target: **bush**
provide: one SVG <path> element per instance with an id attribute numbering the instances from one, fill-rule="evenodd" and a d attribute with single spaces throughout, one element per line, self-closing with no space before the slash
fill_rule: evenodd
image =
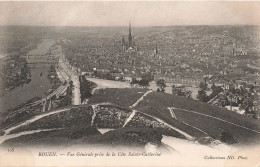
<path id="1" fill-rule="evenodd" d="M 5 133 L 3 130 L 0 130 L 0 136 L 3 136 Z"/>
<path id="2" fill-rule="evenodd" d="M 233 144 L 236 143 L 236 142 L 232 135 L 228 132 L 222 132 L 220 138 L 221 142 L 229 144 Z"/>

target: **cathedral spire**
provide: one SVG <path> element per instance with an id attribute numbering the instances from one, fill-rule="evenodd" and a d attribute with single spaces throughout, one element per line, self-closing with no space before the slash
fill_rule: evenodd
<path id="1" fill-rule="evenodd" d="M 129 22 L 129 38 L 132 37 L 131 32 L 131 22 Z"/>
<path id="2" fill-rule="evenodd" d="M 129 33 L 128 37 L 129 47 L 132 47 L 132 41 L 131 28 L 131 22 L 129 22 Z"/>
<path id="3" fill-rule="evenodd" d="M 156 51 L 155 49 L 155 54 L 158 54 L 158 45 L 156 40 L 156 49 L 155 47 Z"/>

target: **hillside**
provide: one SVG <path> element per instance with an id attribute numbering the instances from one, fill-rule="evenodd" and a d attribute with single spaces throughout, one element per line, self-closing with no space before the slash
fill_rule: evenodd
<path id="1" fill-rule="evenodd" d="M 17 147 L 24 147 L 28 146 L 32 147 L 47 146 L 52 147 L 50 146 L 60 147 L 69 146 L 73 143 L 78 139 L 84 137 L 96 135 L 100 135 L 100 133 L 96 128 L 92 127 L 78 127 L 74 127 L 66 128 L 47 131 L 43 131 L 41 132 L 28 135 L 25 135 L 5 141 L 2 145 L 8 147 L 8 146 Z"/>
<path id="2" fill-rule="evenodd" d="M 260 121 L 253 119 L 247 117 L 228 110 L 223 108 L 223 109 L 216 106 L 212 106 L 208 104 L 183 97 L 168 94 L 157 92 L 153 92 L 146 96 L 134 109 L 160 118 L 171 124 L 175 125 L 181 129 L 192 135 L 198 136 L 202 135 L 195 132 L 191 131 L 191 129 L 199 129 L 201 133 L 207 134 L 212 137 L 216 139 L 221 139 L 221 132 L 228 132 L 235 138 L 236 142 L 243 144 L 251 144 L 259 142 L 260 136 Z M 178 121 L 195 128 L 190 128 L 179 123 L 176 122 Z M 172 114 L 168 107 L 172 107 Z M 173 113 L 177 119 L 173 117 Z"/>
<path id="3" fill-rule="evenodd" d="M 140 129 L 144 133 L 148 133 L 149 129 L 155 131 L 159 134 L 164 135 L 171 136 L 184 139 L 189 139 L 192 137 L 182 131 L 155 117 L 150 116 L 141 112 L 118 106 L 114 104 L 98 104 L 94 105 L 75 106 L 70 108 L 65 108 L 38 115 L 22 123 L 10 128 L 4 130 L 5 135 L 0 137 L 1 141 L 5 143 L 14 142 L 18 143 L 23 144 L 27 139 L 33 143 L 38 143 L 39 145 L 41 140 L 44 144 L 48 143 L 47 141 L 53 140 L 52 137 L 59 139 L 55 134 L 60 134 L 61 139 L 61 143 L 67 144 L 68 140 L 74 136 L 73 130 L 75 130 L 75 133 L 83 130 L 88 127 L 97 128 L 103 128 L 118 129 L 131 128 Z M 84 133 L 79 137 L 84 137 L 85 131 Z M 95 138 L 90 141 L 94 142 Z M 25 137 L 30 135 L 32 139 L 29 137 Z M 38 139 L 44 137 L 46 139 Z M 148 138 L 153 137 L 148 135 Z"/>
<path id="4" fill-rule="evenodd" d="M 148 89 L 142 88 L 120 88 L 122 89 L 116 88 L 107 88 L 105 89 L 101 89 L 95 90 L 95 93 L 89 99 L 88 103 L 91 104 L 107 102 L 109 102 L 120 105 L 121 106 L 128 107 L 136 102 L 147 90 Z"/>
<path id="5" fill-rule="evenodd" d="M 137 137 L 139 142 L 139 137 L 145 137 L 145 143 L 152 141 L 155 136 L 158 144 L 161 138 L 157 135 L 169 136 L 190 141 L 197 141 L 202 144 L 211 145 L 220 141 L 229 144 L 245 145 L 258 143 L 260 138 L 260 122 L 258 121 L 221 108 L 187 98 L 164 93 L 148 91 L 147 89 L 128 89 L 108 89 L 100 90 L 94 94 L 88 105 L 75 106 L 64 108 L 43 113 L 22 122 L 15 123 L 15 126 L 9 127 L 4 129 L 3 136 L 0 136 L 0 141 L 6 144 L 11 143 L 24 144 L 28 139 L 28 143 L 45 144 L 50 141 L 57 143 L 56 139 L 61 141 L 60 145 L 72 145 L 77 144 L 76 139 L 79 143 L 92 144 L 106 144 L 116 143 L 124 145 L 130 144 L 137 139 L 130 136 L 129 141 L 127 136 L 129 128 L 141 134 L 141 136 Z M 95 130 L 100 129 L 112 129 L 103 136 Z M 154 135 L 142 135 L 152 132 Z M 87 129 L 92 129 L 89 134 Z M 145 145 L 138 142 L 140 146 Z"/>

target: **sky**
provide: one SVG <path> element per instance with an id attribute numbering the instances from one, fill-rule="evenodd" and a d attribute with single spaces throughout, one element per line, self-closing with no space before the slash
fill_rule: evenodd
<path id="1" fill-rule="evenodd" d="M 249 24 L 260 25 L 260 1 L 256 2 L 237 2 L 231 1 L 227 2 L 219 1 L 212 2 L 200 1 L 185 2 L 177 1 L 164 2 L 152 1 L 144 1 L 140 2 L 134 1 L 99 1 L 95 2 L 91 1 L 65 2 L 38 1 L 38 2 L 33 1 L 21 2 L 14 1 L 12 2 L 0 2 L 0 25 L 18 25 L 41 26 L 127 26 L 130 20 L 133 26 L 160 26 L 183 25 L 220 25 Z"/>

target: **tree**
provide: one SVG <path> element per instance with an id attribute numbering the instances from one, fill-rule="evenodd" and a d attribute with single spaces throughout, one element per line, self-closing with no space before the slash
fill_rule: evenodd
<path id="1" fill-rule="evenodd" d="M 146 73 L 142 75 L 141 78 L 148 81 L 149 82 L 153 80 L 151 73 Z"/>
<path id="2" fill-rule="evenodd" d="M 161 79 L 157 81 L 156 84 L 159 88 L 161 92 L 164 92 L 166 90 L 164 89 L 166 86 L 166 84 L 164 79 Z"/>
<path id="3" fill-rule="evenodd" d="M 205 90 L 202 89 L 198 91 L 197 99 L 198 99 L 203 102 L 207 102 L 208 100 L 208 98 L 206 94 Z"/>
<path id="4" fill-rule="evenodd" d="M 95 70 L 93 74 L 93 76 L 97 77 L 98 76 L 98 72 Z"/>
<path id="5" fill-rule="evenodd" d="M 141 79 L 139 82 L 139 85 L 144 87 L 149 86 L 149 81 L 145 79 Z"/>
<path id="6" fill-rule="evenodd" d="M 229 92 L 232 92 L 230 93 L 235 94 L 236 93 L 236 89 L 235 89 L 234 85 L 229 85 Z"/>
<path id="7" fill-rule="evenodd" d="M 249 91 L 253 93 L 254 91 L 254 85 L 250 84 L 249 86 L 248 84 Z"/>
<path id="8" fill-rule="evenodd" d="M 220 136 L 220 138 L 221 142 L 229 144 L 233 144 L 236 143 L 235 139 L 234 138 L 230 132 L 224 131 L 223 131 Z"/>
<path id="9" fill-rule="evenodd" d="M 175 96 L 178 92 L 178 90 L 175 85 L 172 85 L 172 94 L 175 94 Z"/>
<path id="10" fill-rule="evenodd" d="M 232 101 L 234 97 L 234 94 L 231 92 L 229 92 L 228 96 L 230 100 L 230 109 L 232 112 Z"/>
<path id="11" fill-rule="evenodd" d="M 112 77 L 110 73 L 106 73 L 105 76 L 106 79 L 111 80 Z"/>
<path id="12" fill-rule="evenodd" d="M 213 90 L 212 88 L 212 93 L 208 96 L 209 100 L 213 98 L 221 92 L 224 90 L 219 86 L 215 86 Z"/>
<path id="13" fill-rule="evenodd" d="M 119 78 L 119 81 L 124 81 L 124 79 L 125 79 L 123 75 L 122 74 Z"/>
<path id="14" fill-rule="evenodd" d="M 211 87 L 211 88 L 213 91 L 216 87 L 217 86 L 213 83 Z"/>
<path id="15" fill-rule="evenodd" d="M 132 85 L 139 84 L 139 82 L 135 79 L 137 78 L 133 78 L 131 82 L 129 83 Z"/>
<path id="16" fill-rule="evenodd" d="M 199 86 L 202 90 L 206 90 L 207 88 L 207 84 L 206 84 L 202 82 L 201 82 Z"/>

